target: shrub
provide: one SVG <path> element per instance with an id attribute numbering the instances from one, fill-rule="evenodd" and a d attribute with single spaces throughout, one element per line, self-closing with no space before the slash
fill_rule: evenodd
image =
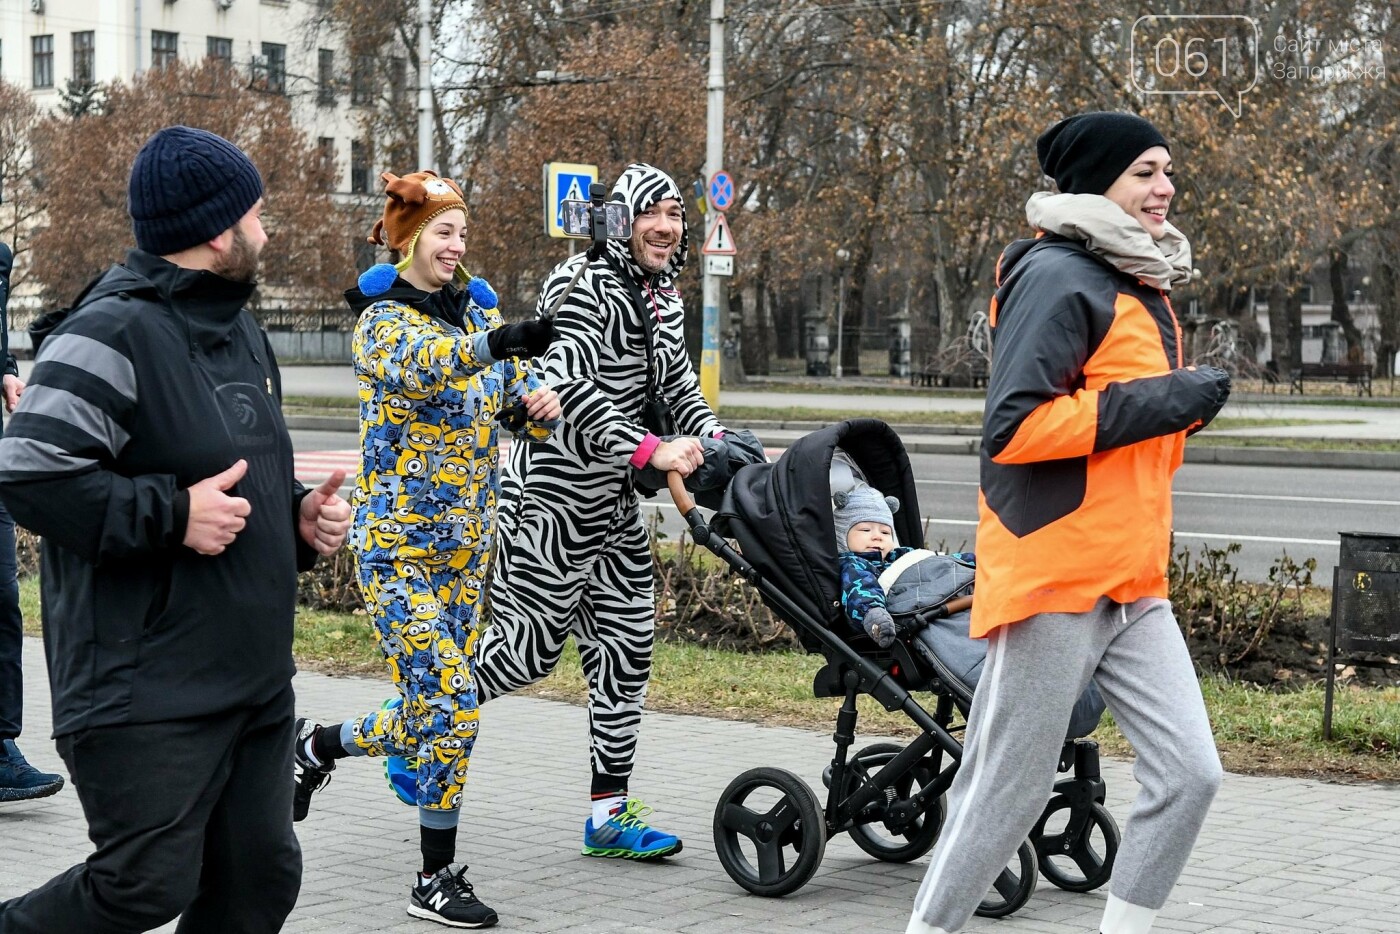
<path id="1" fill-rule="evenodd" d="M 1213 671 L 1229 671 L 1254 660 L 1261 647 L 1281 626 L 1302 624 L 1306 616 L 1302 599 L 1304 590 L 1311 586 L 1317 560 L 1310 558 L 1299 564 L 1285 554 L 1271 565 L 1265 582 L 1241 582 L 1230 558 L 1241 550 L 1241 544 L 1232 543 L 1221 549 L 1206 547 L 1196 556 L 1187 547 L 1174 554 L 1168 568 L 1169 595 L 1181 627 L 1199 665 Z"/>

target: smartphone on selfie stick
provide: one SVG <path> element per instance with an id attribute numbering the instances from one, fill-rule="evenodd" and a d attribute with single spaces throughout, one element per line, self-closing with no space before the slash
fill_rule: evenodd
<path id="1" fill-rule="evenodd" d="M 632 220 L 628 206 L 623 202 L 607 201 L 607 188 L 602 182 L 591 182 L 589 188 L 589 201 L 566 200 L 561 203 L 562 227 L 567 236 L 575 238 L 587 238 L 591 241 L 584 262 L 580 263 L 565 289 L 543 314 L 544 320 L 551 320 L 575 287 L 584 272 L 590 264 L 603 256 L 609 239 L 629 240 L 632 232 Z M 496 420 L 509 430 L 518 430 L 523 427 L 527 419 L 524 403 L 519 402 L 501 409 Z"/>

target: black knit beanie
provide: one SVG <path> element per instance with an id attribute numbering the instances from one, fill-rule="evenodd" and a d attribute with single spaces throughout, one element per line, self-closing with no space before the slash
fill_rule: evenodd
<path id="1" fill-rule="evenodd" d="M 1053 179 L 1061 192 L 1077 194 L 1103 194 L 1142 153 L 1155 146 L 1169 147 L 1165 138 L 1150 122 L 1134 114 L 1117 112 L 1092 112 L 1069 117 L 1057 123 L 1040 136 L 1037 142 L 1037 154 L 1042 172 Z"/>
<path id="2" fill-rule="evenodd" d="M 256 167 L 238 147 L 214 133 L 184 126 L 170 126 L 159 131 L 146 142 L 133 163 L 129 184 L 128 207 L 138 248 L 158 256 L 175 253 L 208 241 L 234 225 L 263 195 L 263 182 Z"/>

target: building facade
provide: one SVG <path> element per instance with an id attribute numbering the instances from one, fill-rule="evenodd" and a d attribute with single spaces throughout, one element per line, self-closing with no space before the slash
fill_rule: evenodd
<path id="1" fill-rule="evenodd" d="M 364 143 L 363 117 L 383 99 L 382 76 L 368 61 L 351 61 L 334 30 L 314 27 L 315 17 L 329 5 L 325 0 L 0 0 L 0 77 L 29 91 L 42 109 L 58 107 L 61 92 L 83 84 L 127 80 L 145 70 L 177 60 L 194 64 L 209 56 L 222 59 L 290 99 L 296 123 L 337 167 L 337 192 L 369 194 L 378 173 L 371 168 L 371 148 Z M 390 55 L 390 75 L 404 85 L 412 79 L 402 55 Z M 411 96 L 411 90 L 397 88 L 393 91 Z"/>

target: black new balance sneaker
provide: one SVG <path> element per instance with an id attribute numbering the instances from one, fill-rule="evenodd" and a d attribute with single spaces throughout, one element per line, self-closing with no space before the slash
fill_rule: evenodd
<path id="1" fill-rule="evenodd" d="M 483 928 L 493 926 L 498 922 L 497 913 L 484 904 L 475 896 L 472 885 L 465 877 L 466 866 L 462 866 L 454 873 L 451 867 L 445 867 L 437 871 L 427 885 L 414 885 L 406 912 L 411 916 L 458 928 Z"/>
<path id="2" fill-rule="evenodd" d="M 316 766 L 309 760 L 305 751 L 306 742 L 317 728 L 318 724 L 305 718 L 297 718 L 295 726 L 294 751 L 294 776 L 293 821 L 299 822 L 305 819 L 309 810 L 311 795 L 329 781 L 331 772 L 336 768 L 334 762 L 328 761 Z"/>

